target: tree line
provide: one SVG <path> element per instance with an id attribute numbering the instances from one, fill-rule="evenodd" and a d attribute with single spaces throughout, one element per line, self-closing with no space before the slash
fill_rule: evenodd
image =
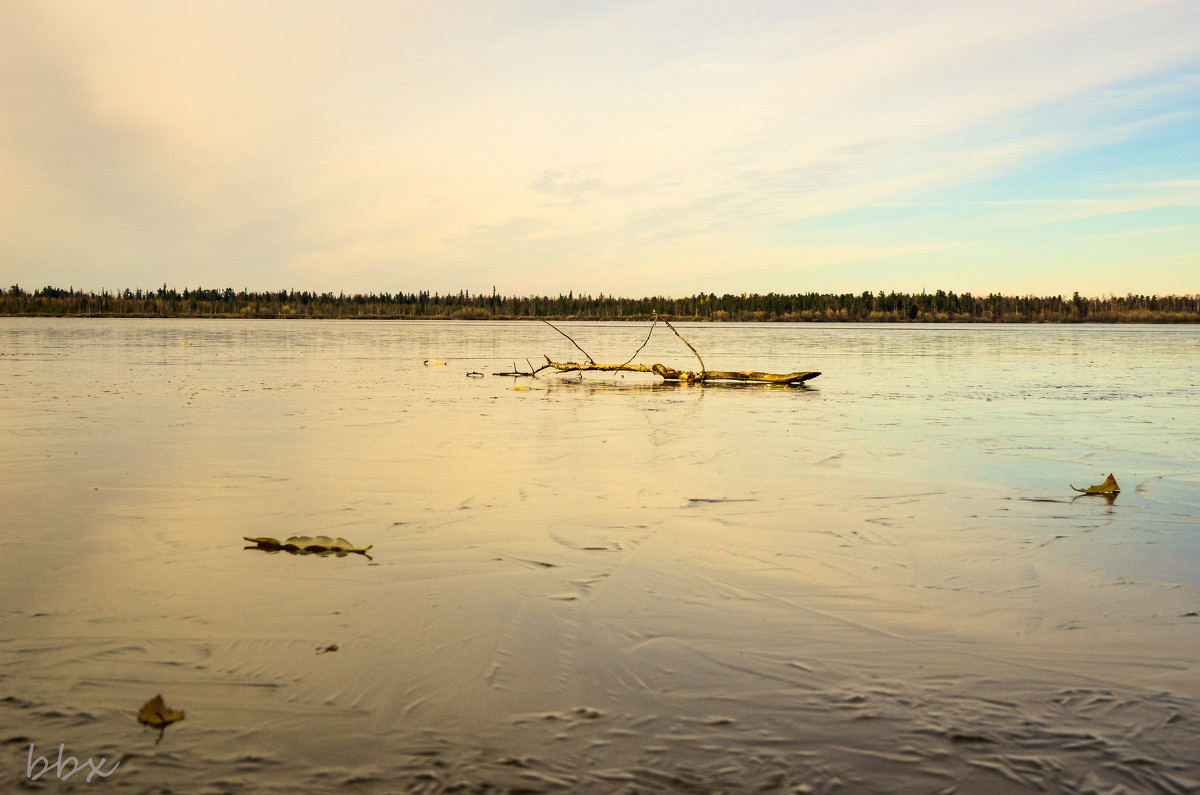
<path id="1" fill-rule="evenodd" d="M 0 316 L 81 316 L 104 317 L 422 319 L 554 319 L 646 321 L 656 313 L 680 320 L 714 321 L 971 322 L 1077 322 L 1200 323 L 1200 295 L 1081 297 L 1077 291 L 1073 296 L 976 296 L 939 290 L 933 293 L 783 293 L 699 294 L 681 298 L 655 297 L 631 298 L 606 295 L 510 296 L 462 291 L 456 293 L 334 294 L 284 289 L 276 292 L 202 288 L 178 290 L 164 285 L 157 289 L 90 292 L 49 286 L 29 292 L 16 285 L 0 293 Z"/>

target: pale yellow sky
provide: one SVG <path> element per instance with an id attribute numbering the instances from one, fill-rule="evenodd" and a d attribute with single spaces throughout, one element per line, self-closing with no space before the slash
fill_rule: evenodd
<path id="1" fill-rule="evenodd" d="M 0 0 L 0 275 L 29 289 L 49 284 L 99 290 L 160 285 L 345 291 L 498 290 L 509 294 L 580 292 L 621 294 L 897 290 L 1102 294 L 1200 292 L 1200 2 L 578 2 L 103 2 Z"/>

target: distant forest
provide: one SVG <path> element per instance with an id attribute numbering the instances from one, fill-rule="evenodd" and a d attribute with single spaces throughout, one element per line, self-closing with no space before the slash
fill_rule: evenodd
<path id="1" fill-rule="evenodd" d="M 940 290 L 934 293 L 788 294 L 701 294 L 680 298 L 653 297 L 627 298 L 603 295 L 515 296 L 461 292 L 455 293 L 338 294 L 294 291 L 256 292 L 225 289 L 169 289 L 86 292 L 47 286 L 30 293 L 15 285 L 0 294 L 0 316 L 58 316 L 212 318 L 452 319 L 479 320 L 553 319 L 645 321 L 657 313 L 677 320 L 718 321 L 958 322 L 1003 322 L 1200 323 L 1200 296 L 1113 296 L 1098 298 L 1053 296 L 1049 297 L 957 294 Z"/>

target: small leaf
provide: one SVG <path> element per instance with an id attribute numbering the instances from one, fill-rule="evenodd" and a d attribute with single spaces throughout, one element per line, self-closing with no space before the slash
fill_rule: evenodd
<path id="1" fill-rule="evenodd" d="M 1073 486 L 1073 484 L 1069 484 L 1072 489 L 1081 493 L 1099 495 L 1119 493 L 1121 489 L 1117 483 L 1114 476 L 1110 473 L 1104 482 L 1098 485 L 1089 486 L 1085 489 L 1081 489 Z"/>
<path id="2" fill-rule="evenodd" d="M 138 714 L 139 722 L 158 728 L 163 728 L 174 722 L 184 719 L 185 715 L 183 711 L 177 711 L 166 707 L 161 694 L 155 697 L 142 706 Z"/>
<path id="3" fill-rule="evenodd" d="M 284 550 L 294 554 L 313 554 L 334 553 L 342 557 L 347 553 L 355 553 L 370 557 L 366 553 L 374 545 L 358 548 L 344 538 L 331 538 L 327 536 L 310 537 L 306 536 L 293 536 L 282 542 L 272 537 L 244 537 L 244 540 L 255 544 L 257 548 L 270 551 Z"/>
<path id="4" fill-rule="evenodd" d="M 364 553 L 374 545 L 358 548 L 344 538 L 332 538 L 325 536 L 308 537 L 304 536 L 295 536 L 288 538 L 283 547 L 287 548 L 294 547 L 305 552 L 349 552 Z"/>

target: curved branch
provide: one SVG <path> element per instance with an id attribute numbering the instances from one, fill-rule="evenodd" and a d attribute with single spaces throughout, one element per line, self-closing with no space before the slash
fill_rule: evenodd
<path id="1" fill-rule="evenodd" d="M 624 364 L 629 364 L 641 351 L 646 345 L 648 343 L 658 319 L 657 313 L 655 313 L 653 321 L 646 338 L 642 344 Z"/>
<path id="2" fill-rule="evenodd" d="M 700 363 L 701 369 L 701 376 L 703 377 L 706 372 L 704 363 L 698 352 L 696 350 L 674 327 L 665 317 L 661 319 L 675 334 L 696 356 Z M 656 313 L 655 317 L 658 317 Z"/>
<path id="3" fill-rule="evenodd" d="M 571 338 L 571 337 L 548 321 L 549 320 L 541 320 L 560 334 L 565 337 L 581 352 L 586 356 L 589 362 L 594 363 L 594 359 Z"/>

